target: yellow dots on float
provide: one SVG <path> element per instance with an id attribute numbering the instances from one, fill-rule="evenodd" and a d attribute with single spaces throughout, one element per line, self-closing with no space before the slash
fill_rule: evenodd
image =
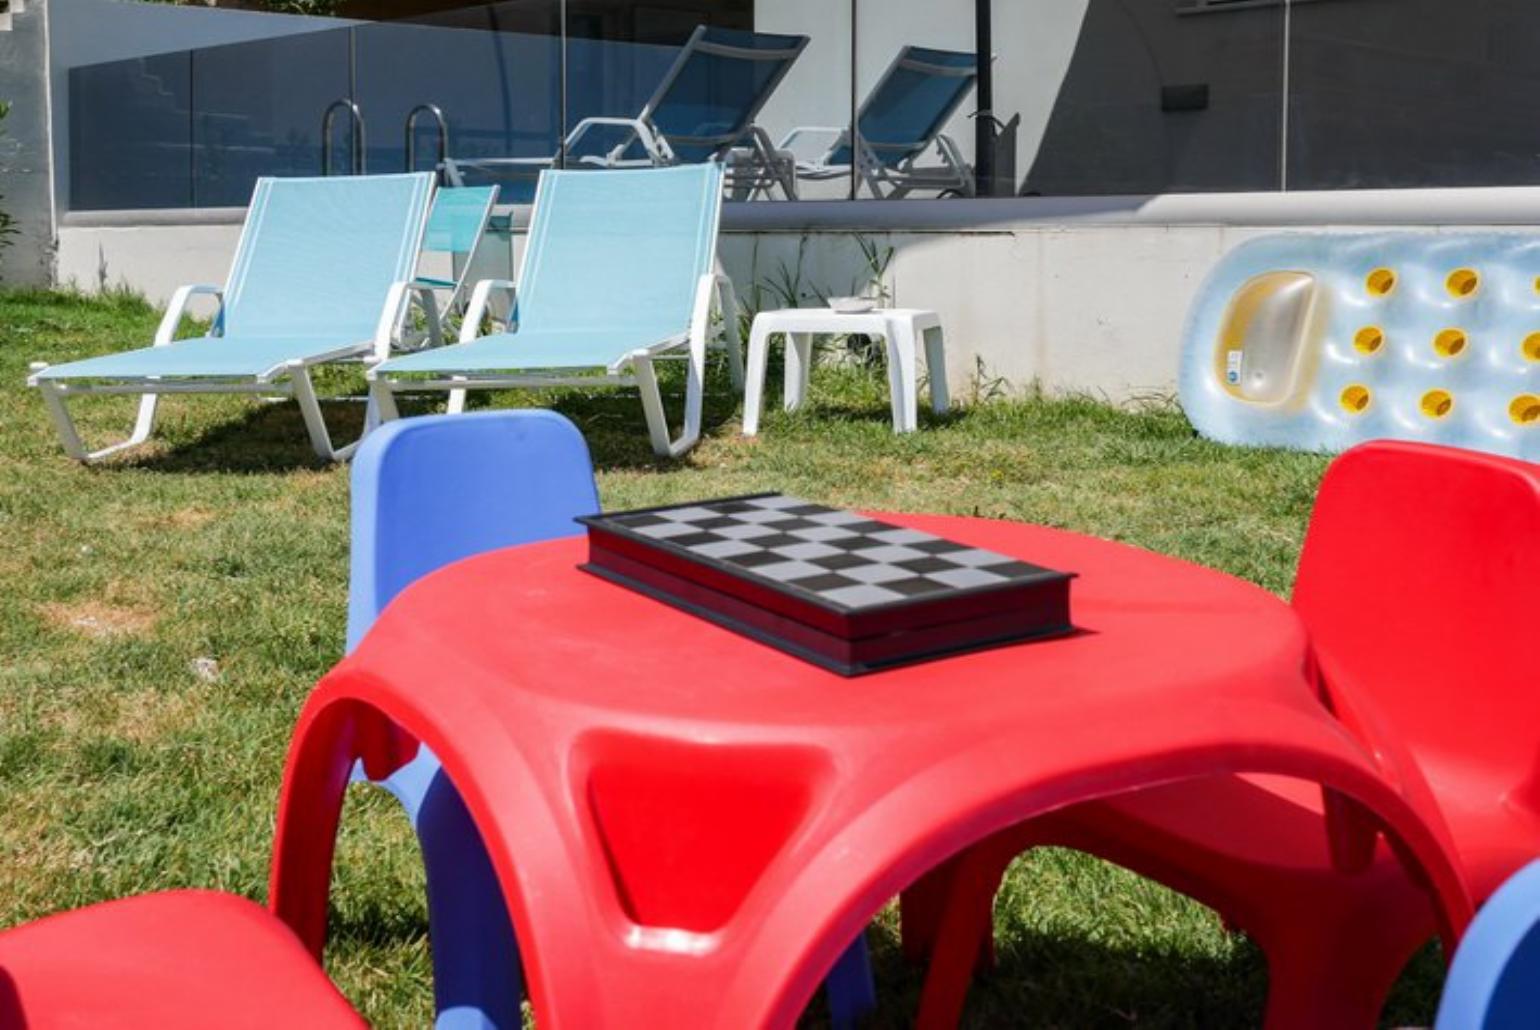
<path id="1" fill-rule="evenodd" d="M 1478 292 L 1480 283 L 1480 276 L 1475 270 L 1468 268 L 1459 268 L 1449 273 L 1445 282 L 1446 288 L 1449 294 L 1457 299 L 1466 299 L 1472 297 Z"/>
<path id="2" fill-rule="evenodd" d="M 1438 333 L 1433 339 L 1433 349 L 1439 357 L 1447 359 L 1455 358 L 1465 351 L 1469 341 L 1464 331 L 1457 328 L 1446 328 Z"/>
<path id="3" fill-rule="evenodd" d="M 1357 331 L 1354 337 L 1354 347 L 1361 353 L 1368 355 L 1376 354 L 1383 346 L 1385 342 L 1385 333 L 1379 326 L 1366 326 Z"/>
<path id="4" fill-rule="evenodd" d="M 1540 398 L 1532 394 L 1523 394 L 1514 398 L 1509 407 L 1509 415 L 1513 422 L 1522 426 L 1531 426 L 1540 425 Z"/>
<path id="5" fill-rule="evenodd" d="M 1376 268 L 1367 275 L 1365 282 L 1365 288 L 1369 295 L 1375 297 L 1383 297 L 1388 295 L 1394 290 L 1396 283 L 1396 275 L 1390 268 Z"/>
<path id="6" fill-rule="evenodd" d="M 1353 415 L 1357 415 L 1367 411 L 1372 402 L 1372 394 L 1366 386 L 1359 384 L 1351 384 L 1344 389 L 1339 396 L 1339 402 L 1344 410 Z"/>
<path id="7" fill-rule="evenodd" d="M 1454 407 L 1454 398 L 1449 392 L 1441 389 L 1435 389 L 1427 392 L 1423 395 L 1419 403 L 1419 409 L 1425 417 L 1436 420 L 1447 417 L 1452 411 Z"/>
<path id="8" fill-rule="evenodd" d="M 1529 335 L 1524 339 L 1521 345 L 1521 352 L 1526 361 L 1540 363 L 1540 331 Z"/>

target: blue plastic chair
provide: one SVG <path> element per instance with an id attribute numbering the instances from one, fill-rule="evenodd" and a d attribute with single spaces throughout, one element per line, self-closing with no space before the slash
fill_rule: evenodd
<path id="1" fill-rule="evenodd" d="M 779 187 L 787 198 L 795 198 L 795 173 L 791 163 L 778 154 L 754 120 L 808 44 L 808 36 L 765 33 L 697 25 L 637 116 L 597 116 L 581 118 L 565 139 L 563 150 L 569 163 L 608 169 L 660 167 L 715 161 L 726 163 L 735 196 L 744 197 Z M 446 176 L 450 182 L 462 183 L 464 169 L 491 170 L 499 168 L 532 172 L 556 165 L 556 157 L 446 160 Z"/>
<path id="2" fill-rule="evenodd" d="M 499 186 L 440 188 L 435 195 L 422 248 L 422 258 L 432 257 L 450 268 L 453 277 L 423 275 L 420 269 L 412 285 L 418 304 L 424 312 L 429 344 L 436 346 L 444 344 L 443 316 L 461 310 L 468 298 L 469 277 L 499 194 Z"/>
<path id="3" fill-rule="evenodd" d="M 384 421 L 397 417 L 395 392 L 448 391 L 451 412 L 461 406 L 466 389 L 493 390 L 546 385 L 638 386 L 651 444 L 660 457 L 681 456 L 700 437 L 707 347 L 722 337 L 735 383 L 742 383 L 742 355 L 731 282 L 716 271 L 716 245 L 720 218 L 722 169 L 716 163 L 663 169 L 542 173 L 518 283 L 479 282 L 463 320 L 460 344 L 404 355 L 371 370 L 372 395 Z M 654 365 L 669 358 L 685 358 L 687 380 L 683 430 L 675 438 L 668 427 Z M 509 331 L 476 337 L 493 289 L 501 289 L 517 296 Z"/>
<path id="4" fill-rule="evenodd" d="M 493 549 L 578 534 L 576 516 L 597 513 L 599 502 L 586 443 L 573 423 L 552 412 L 523 410 L 421 418 L 393 423 L 370 435 L 358 452 L 352 468 L 352 534 L 347 646 L 352 651 L 390 600 L 415 580 L 453 561 Z M 382 783 L 404 806 L 421 843 L 426 873 L 438 1027 L 442 1030 L 519 1027 L 521 994 L 517 945 L 494 871 L 466 807 L 431 752 L 423 747 L 415 760 Z"/>
<path id="5" fill-rule="evenodd" d="M 1540 861 L 1533 862 L 1510 877 L 1488 900 L 1470 926 L 1455 955 L 1436 1018 L 1436 1030 L 1502 1030 L 1540 1026 Z"/>
<path id="6" fill-rule="evenodd" d="M 417 579 L 453 561 L 490 550 L 579 534 L 576 516 L 598 512 L 599 502 L 586 443 L 572 422 L 550 411 L 518 410 L 420 418 L 392 423 L 370 436 L 358 452 L 352 471 L 352 537 L 347 649 L 354 649 L 392 598 Z M 517 945 L 495 874 L 465 805 L 433 754 L 422 747 L 416 759 L 381 783 L 401 801 L 419 837 L 425 864 L 439 1030 L 504 1029 L 520 1025 L 521 986 Z M 864 937 L 858 937 L 826 979 L 834 1025 L 848 1026 L 876 1004 Z"/>
<path id="7" fill-rule="evenodd" d="M 400 335 L 435 182 L 430 172 L 401 175 L 307 179 L 259 179 L 226 287 L 183 286 L 174 295 L 151 346 L 53 366 L 35 366 L 28 383 L 40 389 L 68 455 L 89 462 L 144 442 L 152 431 L 159 396 L 168 393 L 293 393 L 316 451 L 323 459 L 343 459 L 357 446 L 335 447 L 322 417 L 309 369 L 333 361 L 387 356 Z M 65 406 L 66 398 L 91 393 L 141 395 L 134 431 L 126 441 L 88 452 Z M 191 296 L 210 293 L 222 299 L 214 336 L 174 340 Z"/>
<path id="8" fill-rule="evenodd" d="M 860 142 L 858 172 L 873 197 L 900 198 L 919 188 L 972 196 L 976 192 L 973 173 L 955 142 L 942 131 L 977 83 L 977 56 L 973 53 L 907 46 L 898 53 L 861 106 L 856 121 Z M 815 160 L 796 163 L 797 177 L 816 182 L 848 176 L 856 156 L 848 128 L 827 126 L 794 128 L 778 145 L 781 152 L 793 151 L 799 137 L 817 134 L 834 140 Z M 933 145 L 942 163 L 935 167 L 921 167 L 917 163 Z"/>

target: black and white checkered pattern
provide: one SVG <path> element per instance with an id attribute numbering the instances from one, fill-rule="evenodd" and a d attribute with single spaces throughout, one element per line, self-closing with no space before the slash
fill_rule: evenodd
<path id="1" fill-rule="evenodd" d="M 784 495 L 771 494 L 601 517 L 604 521 L 677 552 L 848 611 L 1008 585 L 1054 573 L 1014 558 Z"/>

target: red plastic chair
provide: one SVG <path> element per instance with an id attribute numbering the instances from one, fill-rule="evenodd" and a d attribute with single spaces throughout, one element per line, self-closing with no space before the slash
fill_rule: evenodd
<path id="1" fill-rule="evenodd" d="M 1531 587 L 1540 582 L 1540 466 L 1468 451 L 1417 444 L 1378 442 L 1351 449 L 1334 462 L 1323 481 L 1302 555 L 1293 602 L 1311 633 L 1327 702 L 1375 753 L 1391 782 L 1410 793 L 1432 792 L 1454 838 L 1468 890 L 1479 902 L 1540 851 L 1536 774 L 1540 767 L 1540 686 L 1536 681 Z M 1418 887 L 1405 876 L 1391 847 L 1361 818 L 1328 840 L 1324 812 L 1336 801 L 1301 781 L 1241 776 L 1184 782 L 1070 809 L 999 834 L 935 871 L 904 898 L 904 936 L 911 954 L 934 953 L 922 1004 L 922 1025 L 955 1023 L 982 943 L 987 950 L 991 902 L 1007 863 L 1032 846 L 1064 845 L 1100 855 L 1203 901 L 1259 942 L 1271 969 L 1266 1023 L 1271 1027 L 1371 1027 L 1405 961 L 1436 931 Z"/>
<path id="2" fill-rule="evenodd" d="M 265 1030 L 272 1027 L 358 1028 L 366 1025 L 335 988 L 294 934 L 260 906 L 233 895 L 202 891 L 176 891 L 115 901 L 49 917 L 0 934 L 0 1027 L 33 1030 L 68 1028 L 168 1030 L 217 1026 L 229 1030 Z"/>

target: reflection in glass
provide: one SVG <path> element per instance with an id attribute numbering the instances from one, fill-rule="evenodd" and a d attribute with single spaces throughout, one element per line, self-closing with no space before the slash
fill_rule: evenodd
<path id="1" fill-rule="evenodd" d="M 348 29 L 335 30 L 200 49 L 192 52 L 193 88 L 194 206 L 238 206 L 247 204 L 258 176 L 312 176 L 321 174 L 321 127 L 327 106 L 350 94 Z M 337 118 L 336 131 L 339 167 L 347 168 L 351 160 L 348 117 Z"/>
<path id="2" fill-rule="evenodd" d="M 696 25 L 681 47 L 578 37 L 567 42 L 566 110 L 571 129 L 559 146 L 549 141 L 537 157 L 503 154 L 468 156 L 458 149 L 446 166 L 448 181 L 459 183 L 471 176 L 498 176 L 516 183 L 516 199 L 527 199 L 539 170 L 555 166 L 611 168 L 660 167 L 719 159 L 728 161 L 729 187 L 737 196 L 768 195 L 774 188 L 789 196 L 795 189 L 789 162 L 780 161 L 754 119 L 800 54 L 807 38 Z"/>
<path id="3" fill-rule="evenodd" d="M 1051 195 L 1146 194 L 1166 192 L 1270 190 L 1280 187 L 1282 114 L 1283 4 L 1236 7 L 1179 4 L 1171 0 L 1023 0 L 995 6 L 995 114 L 1006 122 L 1014 112 L 1022 116 L 1015 157 L 1025 176 L 1022 193 Z M 1360 3 L 1309 5 L 1357 11 Z"/>
<path id="4" fill-rule="evenodd" d="M 943 131 L 974 87 L 978 76 L 976 55 L 970 53 L 906 46 L 900 51 L 861 106 L 856 120 L 857 136 L 854 146 L 849 131 L 841 127 L 797 127 L 781 141 L 781 149 L 793 152 L 809 138 L 822 135 L 829 146 L 811 160 L 797 161 L 797 177 L 814 181 L 848 177 L 856 167 L 862 185 L 876 198 L 901 198 L 916 190 L 934 191 L 942 195 L 973 196 L 974 174 L 957 142 Z M 935 150 L 928 165 L 924 163 L 933 146 Z"/>
<path id="5" fill-rule="evenodd" d="M 753 27 L 758 32 L 800 36 L 808 39 L 801 57 L 765 103 L 755 122 L 768 139 L 776 142 L 776 160 L 789 170 L 824 157 L 840 134 L 848 132 L 853 116 L 852 80 L 853 4 L 836 0 L 781 0 L 771 3 L 761 1 L 755 5 Z M 853 169 L 848 167 L 828 177 L 793 179 L 799 199 L 846 199 L 853 194 Z M 820 127 L 827 130 L 821 134 L 804 133 L 786 148 L 787 139 L 797 128 Z"/>
<path id="6" fill-rule="evenodd" d="M 179 53 L 79 67 L 70 71 L 70 205 L 77 210 L 180 208 L 192 203 L 190 146 L 191 76 L 188 54 Z"/>
<path id="7" fill-rule="evenodd" d="M 355 31 L 356 93 L 370 126 L 369 167 L 376 172 L 405 170 L 407 117 L 421 105 L 431 105 L 443 114 L 447 129 L 446 151 L 453 162 L 451 178 L 458 184 L 501 184 L 503 203 L 524 203 L 533 198 L 533 178 L 507 175 L 482 159 L 545 157 L 556 151 L 561 136 L 560 37 L 544 30 L 556 5 L 552 0 L 532 0 L 458 12 L 457 27 L 396 22 L 362 26 Z M 430 168 L 437 162 L 439 142 L 436 121 L 430 113 L 415 120 L 414 145 L 419 170 Z"/>
<path id="8" fill-rule="evenodd" d="M 1540 49 L 1540 6 L 1526 0 L 1496 0 L 1480 3 L 1450 3 L 1445 0 L 1357 0 L 1353 3 L 1295 4 L 1292 20 L 1288 188 L 1292 189 L 1479 186 L 1529 184 L 1540 178 L 1540 75 L 1534 56 Z"/>
<path id="9" fill-rule="evenodd" d="M 808 181 L 826 173 L 824 168 L 853 165 L 856 197 L 966 197 L 976 193 L 974 112 L 977 108 L 979 65 L 976 55 L 976 19 L 993 8 L 976 0 L 939 0 L 926 4 L 905 4 L 902 10 L 868 0 L 857 5 L 855 137 L 823 135 L 820 150 L 811 152 L 798 145 L 802 173 Z M 1010 0 L 992 7 L 1009 7 L 1018 2 L 1036 3 L 1040 0 Z"/>

